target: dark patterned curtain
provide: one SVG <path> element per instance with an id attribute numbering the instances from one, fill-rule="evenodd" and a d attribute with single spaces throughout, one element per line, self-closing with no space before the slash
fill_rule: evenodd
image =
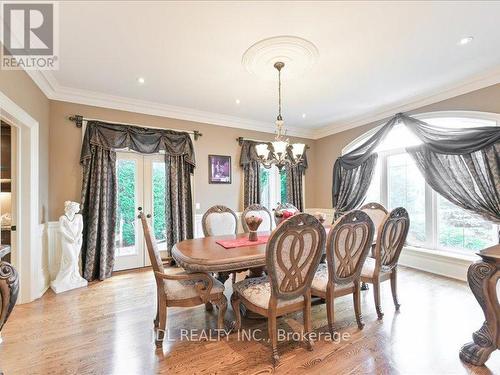
<path id="1" fill-rule="evenodd" d="M 423 143 L 421 146 L 413 147 L 407 150 L 415 160 L 427 183 L 441 195 L 457 205 L 496 222 L 500 221 L 500 178 L 499 173 L 500 127 L 475 127 L 452 129 L 431 125 L 403 114 L 397 114 L 392 118 L 371 137 L 356 149 L 338 158 L 334 166 L 333 175 L 332 198 L 337 216 L 360 205 L 364 199 L 375 168 L 376 154 L 374 150 L 396 124 L 401 123 L 408 127 Z"/>
<path id="2" fill-rule="evenodd" d="M 288 164 L 285 167 L 286 178 L 287 176 L 286 182 L 287 202 L 295 206 L 299 211 L 303 212 L 304 208 L 303 187 L 303 177 L 308 165 L 307 159 L 306 150 L 304 150 L 304 154 L 300 163 L 292 166 Z M 290 147 L 287 152 L 289 158 L 293 158 L 293 156 Z"/>
<path id="3" fill-rule="evenodd" d="M 244 175 L 244 206 L 245 208 L 253 204 L 260 204 L 260 163 L 255 147 L 258 142 L 247 140 L 243 140 L 241 143 L 241 147 L 240 164 L 243 169 Z"/>
<path id="4" fill-rule="evenodd" d="M 145 128 L 127 125 L 113 124 L 96 121 L 88 121 L 82 148 L 80 161 L 83 168 L 82 199 L 82 212 L 84 223 L 82 253 L 84 276 L 89 281 L 96 279 L 102 280 L 111 276 L 114 265 L 117 185 L 116 176 L 116 149 L 126 149 L 145 154 L 164 152 L 166 156 L 166 229 L 169 252 L 173 243 L 193 236 L 191 185 L 190 177 L 195 166 L 194 149 L 189 133 L 166 130 Z"/>
<path id="5" fill-rule="evenodd" d="M 97 279 L 103 280 L 111 276 L 114 264 L 116 213 L 116 191 L 117 187 L 116 172 L 116 155 L 114 151 L 105 149 L 96 145 L 89 146 L 90 155 L 82 160 L 83 172 L 82 197 L 82 214 L 84 223 L 82 249 L 82 255 L 83 277 L 89 281 Z"/>
<path id="6" fill-rule="evenodd" d="M 407 151 L 414 159 L 426 181 L 434 190 L 451 202 L 460 207 L 473 212 L 493 222 L 500 223 L 500 142 L 475 152 L 458 155 L 441 154 L 433 151 L 424 145 L 410 148 Z"/>
<path id="7" fill-rule="evenodd" d="M 192 202 L 191 179 L 194 166 L 186 161 L 186 155 L 181 155 L 173 156 L 165 155 L 166 181 L 165 199 L 166 223 L 166 239 L 168 256 L 171 257 L 171 250 L 173 245 L 183 240 L 193 238 L 193 221 Z"/>

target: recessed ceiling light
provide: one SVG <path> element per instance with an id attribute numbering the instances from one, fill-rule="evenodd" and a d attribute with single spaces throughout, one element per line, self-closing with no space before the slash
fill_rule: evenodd
<path id="1" fill-rule="evenodd" d="M 464 37 L 459 40 L 458 45 L 464 45 L 468 44 L 472 42 L 474 38 L 471 36 L 467 37 Z"/>
<path id="2" fill-rule="evenodd" d="M 143 77 L 139 77 L 138 76 L 137 81 L 139 84 L 143 84 L 145 83 L 145 79 Z"/>
<path id="3" fill-rule="evenodd" d="M 235 102 L 236 104 L 240 104 L 240 99 L 236 99 Z"/>
<path id="4" fill-rule="evenodd" d="M 302 116 L 302 118 L 306 118 L 306 113 L 303 113 Z"/>

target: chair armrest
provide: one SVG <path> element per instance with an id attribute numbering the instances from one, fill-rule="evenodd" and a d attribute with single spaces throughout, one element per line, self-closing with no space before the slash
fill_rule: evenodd
<path id="1" fill-rule="evenodd" d="M 155 271 L 155 276 L 157 279 L 166 280 L 182 281 L 187 280 L 199 281 L 195 285 L 197 292 L 204 303 L 209 302 L 209 297 L 211 293 L 213 286 L 213 279 L 207 274 L 199 272 L 197 273 L 182 274 L 176 275 L 170 275 L 163 273 Z M 206 287 L 204 282 L 207 283 Z"/>

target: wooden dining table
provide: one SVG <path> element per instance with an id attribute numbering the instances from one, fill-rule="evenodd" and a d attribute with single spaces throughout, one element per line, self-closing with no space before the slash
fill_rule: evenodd
<path id="1" fill-rule="evenodd" d="M 184 240 L 174 245 L 172 249 L 172 256 L 177 264 L 189 272 L 200 272 L 217 273 L 218 278 L 221 282 L 225 282 L 231 273 L 237 271 L 249 270 L 249 277 L 258 277 L 262 275 L 266 262 L 266 243 L 253 245 L 253 244 L 232 248 L 225 248 L 216 242 L 222 240 L 233 240 L 239 238 L 248 237 L 248 233 L 241 233 L 236 235 L 214 236 Z M 269 236 L 272 232 L 259 232 L 257 236 Z M 331 225 L 324 225 L 327 234 L 330 229 Z"/>
<path id="2" fill-rule="evenodd" d="M 176 263 L 187 271 L 192 272 L 202 272 L 217 273 L 220 281 L 224 282 L 229 276 L 231 272 L 246 270 L 250 270 L 250 277 L 256 277 L 261 276 L 266 262 L 266 243 L 254 245 L 252 244 L 228 249 L 217 243 L 220 240 L 232 240 L 237 238 L 248 237 L 248 233 L 241 233 L 236 235 L 216 236 L 185 240 L 174 245 L 172 249 L 172 256 Z M 259 232 L 259 236 L 269 236 L 272 232 Z"/>

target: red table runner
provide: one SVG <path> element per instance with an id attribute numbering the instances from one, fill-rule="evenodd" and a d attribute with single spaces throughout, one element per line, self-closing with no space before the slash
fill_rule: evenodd
<path id="1" fill-rule="evenodd" d="M 257 241 L 249 241 L 248 236 L 244 236 L 246 237 L 235 238 L 237 239 L 221 240 L 217 240 L 216 243 L 222 246 L 227 249 L 240 247 L 257 245 L 264 244 L 268 242 L 269 236 L 258 236 L 258 237 Z"/>

